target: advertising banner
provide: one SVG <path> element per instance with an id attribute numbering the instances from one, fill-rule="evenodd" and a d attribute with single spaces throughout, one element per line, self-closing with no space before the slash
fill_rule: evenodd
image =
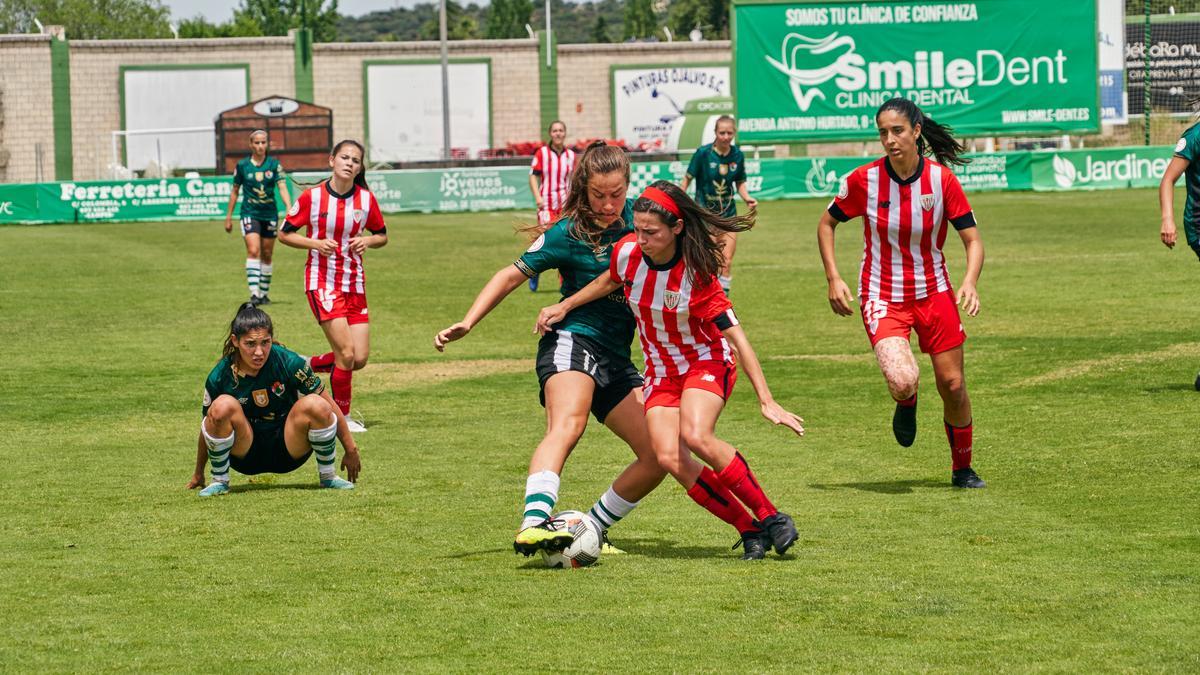
<path id="1" fill-rule="evenodd" d="M 1125 0 L 1098 0 L 1098 28 L 1101 120 L 1106 124 L 1127 124 L 1127 102 L 1125 72 L 1124 26 L 1125 16 Z"/>
<path id="2" fill-rule="evenodd" d="M 1129 114 L 1137 116 L 1144 113 L 1144 90 L 1143 81 L 1145 69 L 1149 68 L 1152 112 L 1186 114 L 1192 111 L 1189 100 L 1200 93 L 1200 15 L 1187 15 L 1195 19 L 1188 21 L 1177 15 L 1167 20 L 1152 18 L 1150 44 L 1148 50 L 1145 41 L 1145 27 L 1141 21 L 1126 24 L 1125 42 L 1126 68 L 1132 80 L 1128 100 Z"/>
<path id="3" fill-rule="evenodd" d="M 61 222 L 60 218 L 71 214 L 60 212 L 56 213 L 52 212 L 42 213 L 39 208 L 37 184 L 11 184 L 9 185 L 0 185 L 0 224 L 7 223 L 28 223 Z"/>
<path id="4" fill-rule="evenodd" d="M 1039 191 L 1113 189 L 1137 187 L 1157 187 L 1173 154 L 1173 148 L 1166 146 L 1132 147 L 1069 151 L 1063 152 L 1046 151 L 1031 153 L 1033 189 Z"/>
<path id="5" fill-rule="evenodd" d="M 860 139 L 876 136 L 873 115 L 881 103 L 896 96 L 910 98 L 937 120 L 953 126 L 959 135 L 1096 132 L 1099 128 L 1096 2 L 1046 2 L 1042 0 L 982 0 L 950 3 L 924 0 L 907 2 L 825 2 L 811 3 L 743 2 L 735 5 L 734 77 L 739 139 L 744 143 L 808 141 L 826 139 Z"/>
<path id="6" fill-rule="evenodd" d="M 648 149 L 691 149 L 699 146 L 702 135 L 690 134 L 681 140 L 684 127 L 711 128 L 717 116 L 731 111 L 730 67 L 727 63 L 713 64 L 660 64 L 610 67 L 612 102 L 612 131 L 614 138 L 623 139 L 629 147 Z M 705 100 L 712 105 L 688 105 Z M 708 134 L 710 143 L 712 135 L 711 129 Z"/>

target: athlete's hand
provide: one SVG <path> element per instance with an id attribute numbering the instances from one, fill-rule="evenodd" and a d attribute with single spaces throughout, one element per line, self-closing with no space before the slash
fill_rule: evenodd
<path id="1" fill-rule="evenodd" d="M 853 301 L 853 297 L 848 287 L 840 277 L 829 282 L 828 299 L 832 309 L 837 314 L 843 316 L 850 316 L 854 313 L 852 307 Z"/>
<path id="2" fill-rule="evenodd" d="M 803 436 L 805 432 L 803 425 L 803 419 L 796 415 L 786 410 L 772 400 L 761 403 L 761 411 L 764 417 L 773 424 L 786 426 L 799 436 Z"/>
<path id="3" fill-rule="evenodd" d="M 322 256 L 328 256 L 337 252 L 339 247 L 337 240 L 328 239 L 323 240 L 318 240 L 318 246 L 314 249 Z"/>
<path id="4" fill-rule="evenodd" d="M 349 240 L 349 249 L 356 254 L 361 255 L 368 247 L 366 240 L 362 237 L 354 237 Z"/>
<path id="5" fill-rule="evenodd" d="M 205 486 L 203 474 L 194 474 L 187 483 L 186 489 L 191 490 L 191 489 L 200 488 Z"/>
<path id="6" fill-rule="evenodd" d="M 752 197 L 745 200 L 748 209 L 752 210 L 756 209 L 758 204 L 758 200 Z"/>
<path id="7" fill-rule="evenodd" d="M 1163 244 L 1167 246 L 1169 249 L 1173 249 L 1177 240 L 1177 235 L 1176 226 L 1173 220 L 1162 222 L 1160 234 L 1160 238 Z"/>
<path id="8" fill-rule="evenodd" d="M 536 207 L 538 211 L 545 209 L 545 202 L 543 198 L 539 195 L 535 196 Z"/>
<path id="9" fill-rule="evenodd" d="M 980 303 L 977 291 L 973 284 L 963 284 L 958 291 L 957 298 L 958 305 L 970 316 L 974 317 L 978 314 L 980 307 Z"/>
<path id="10" fill-rule="evenodd" d="M 434 339 L 434 346 L 439 352 L 444 351 L 445 346 L 450 342 L 458 340 L 464 337 L 470 332 L 471 328 L 465 322 L 459 322 L 439 332 Z"/>
<path id="11" fill-rule="evenodd" d="M 544 307 L 539 313 L 534 332 L 540 335 L 544 335 L 551 330 L 554 325 L 562 321 L 565 317 L 567 313 L 561 302 L 554 305 Z"/>
<path id="12" fill-rule="evenodd" d="M 361 469 L 361 458 L 359 453 L 357 447 L 345 449 L 341 463 L 341 469 L 346 472 L 347 480 L 353 483 L 357 481 L 358 475 Z"/>
<path id="13" fill-rule="evenodd" d="M 231 216 L 227 216 L 224 223 L 224 228 L 227 234 L 232 231 L 232 220 Z"/>

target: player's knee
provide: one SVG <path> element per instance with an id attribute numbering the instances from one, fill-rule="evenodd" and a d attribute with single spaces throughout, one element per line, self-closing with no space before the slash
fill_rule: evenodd
<path id="1" fill-rule="evenodd" d="M 263 249 L 260 255 L 260 259 L 261 263 L 269 265 L 273 263 L 273 253 L 264 249 Z"/>
<path id="2" fill-rule="evenodd" d="M 960 400 L 966 397 L 966 390 L 964 378 L 960 375 L 951 377 L 939 378 L 937 383 L 939 391 L 943 398 L 950 400 Z"/>
<path id="3" fill-rule="evenodd" d="M 919 382 L 919 371 L 914 369 L 898 368 L 887 373 L 888 387 L 893 397 L 901 400 L 906 399 L 917 393 Z"/>
<path id="4" fill-rule="evenodd" d="M 680 434 L 680 441 L 687 447 L 697 454 L 703 457 L 711 456 L 709 451 L 717 439 L 708 430 L 686 424 L 681 427 Z"/>
<path id="5" fill-rule="evenodd" d="M 213 400 L 208 410 L 208 416 L 214 420 L 226 421 L 231 419 L 241 412 L 241 404 L 232 396 L 226 394 L 222 394 Z"/>
<path id="6" fill-rule="evenodd" d="M 333 414 L 332 408 L 327 400 L 318 394 L 308 394 L 297 400 L 296 407 L 309 415 L 323 419 L 326 419 Z"/>
<path id="7" fill-rule="evenodd" d="M 368 362 L 368 355 L 358 355 L 356 354 L 353 358 L 353 370 L 360 370 L 365 367 Z"/>
<path id="8" fill-rule="evenodd" d="M 561 418 L 551 419 L 549 427 L 547 432 L 547 436 L 552 436 L 573 447 L 574 445 L 582 435 L 586 427 L 587 420 L 586 416 L 566 416 Z"/>

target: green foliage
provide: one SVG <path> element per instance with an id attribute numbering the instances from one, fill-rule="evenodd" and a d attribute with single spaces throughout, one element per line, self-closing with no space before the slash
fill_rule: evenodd
<path id="1" fill-rule="evenodd" d="M 331 42 L 336 40 L 339 17 L 337 0 L 241 0 L 241 4 L 234 12 L 233 24 L 250 24 L 258 26 L 262 35 L 277 36 L 286 35 L 290 29 L 306 27 L 313 31 L 314 42 Z"/>
<path id="2" fill-rule="evenodd" d="M 652 0 L 629 0 L 626 4 L 624 15 L 623 29 L 625 39 L 637 39 L 650 37 L 654 35 L 658 28 L 658 23 L 652 5 Z"/>
<path id="3" fill-rule="evenodd" d="M 452 0 L 448 0 L 446 4 L 447 26 L 447 39 L 453 40 L 472 39 L 480 37 L 478 27 L 479 23 L 475 16 L 464 10 L 463 6 Z M 440 20 L 438 8 L 435 4 L 432 16 L 421 25 L 418 38 L 422 40 L 440 40 Z"/>
<path id="4" fill-rule="evenodd" d="M 591 37 L 591 41 L 595 43 L 608 43 L 612 41 L 608 31 L 608 25 L 604 15 L 598 15 L 592 29 Z"/>
<path id="5" fill-rule="evenodd" d="M 676 0 L 671 3 L 668 15 L 668 23 L 676 35 L 681 39 L 689 34 L 694 28 L 699 27 L 706 39 L 729 39 L 730 0 Z"/>
<path id="6" fill-rule="evenodd" d="M 492 0 L 486 11 L 486 30 L 485 37 L 490 39 L 519 38 L 527 37 L 526 25 L 530 20 L 533 10 L 533 0 Z"/>
<path id="7" fill-rule="evenodd" d="M 170 11 L 158 0 L 0 0 L 0 33 L 23 33 L 36 31 L 35 18 L 44 25 L 64 25 L 68 39 L 116 39 L 171 38 Z"/>
<path id="8" fill-rule="evenodd" d="M 206 38 L 249 37 L 260 36 L 264 34 L 261 27 L 246 15 L 242 14 L 235 14 L 234 18 L 226 22 L 219 24 L 210 23 L 201 15 L 188 19 L 181 20 L 177 27 L 180 38 Z"/>
<path id="9" fill-rule="evenodd" d="M 488 278 L 527 246 L 511 229 L 531 212 L 388 216 L 389 246 L 365 254 L 371 307 L 371 362 L 354 376 L 354 396 L 371 430 L 358 437 L 365 467 L 356 491 L 316 491 L 314 463 L 269 482 L 233 475 L 233 494 L 208 502 L 183 489 L 195 457 L 203 378 L 216 361 L 228 322 L 245 295 L 243 242 L 215 222 L 0 226 L 1 339 L 11 353 L 0 373 L 0 464 L 6 467 L 0 612 L 7 617 L 0 652 L 5 671 L 497 672 L 518 669 L 539 636 L 597 636 L 592 661 L 555 660 L 552 669 L 621 672 L 1198 672 L 1200 597 L 1196 431 L 1196 262 L 1185 246 L 1169 252 L 1159 244 L 1155 190 L 971 194 L 988 257 L 979 287 L 983 312 L 966 323 L 966 381 L 975 413 L 975 465 L 990 487 L 969 493 L 948 489 L 949 459 L 929 358 L 918 353 L 923 389 L 916 445 L 900 449 L 890 435 L 891 402 L 859 319 L 832 315 L 813 230 L 828 200 L 762 202 L 757 227 L 739 238 L 732 297 L 777 401 L 806 418 L 807 436 L 800 440 L 762 420 L 747 379 L 740 380 L 716 430 L 744 453 L 773 502 L 795 515 L 802 537 L 790 558 L 745 565 L 730 548 L 735 533 L 692 503 L 670 477 L 611 533 L 626 553 L 582 571 L 553 571 L 511 552 L 530 454 L 546 429 L 533 370 L 533 317 L 559 294 L 518 289 L 443 355 L 430 345 L 434 332 L 459 319 Z M 587 509 L 633 457 L 627 447 L 593 419 L 562 473 L 561 508 Z M 272 314 L 279 340 L 305 355 L 329 349 L 303 295 L 303 251 L 276 246 Z M 857 220 L 838 229 L 838 259 L 847 279 L 856 272 L 863 232 Z M 952 231 L 945 250 L 954 281 L 963 273 L 963 249 Z"/>
<path id="10" fill-rule="evenodd" d="M 432 3 L 421 3 L 410 8 L 400 7 L 389 10 L 373 12 L 360 18 L 341 17 L 338 26 L 338 39 L 345 41 L 404 41 L 437 39 L 437 5 Z M 601 0 L 597 2 L 565 2 L 561 0 L 551 0 L 552 22 L 556 41 L 563 44 L 595 42 L 597 19 L 603 17 L 606 31 L 621 24 L 624 8 L 620 0 Z M 457 39 L 456 35 L 467 37 L 479 37 L 478 25 L 488 30 L 494 8 L 471 3 L 459 6 L 463 16 L 472 19 L 474 28 L 466 21 L 458 32 L 451 30 L 451 39 Z M 528 14 L 518 13 L 526 18 L 522 21 L 510 21 L 509 37 L 526 36 L 524 26 L 526 22 L 537 30 L 545 29 L 544 1 L 532 2 L 532 12 Z"/>

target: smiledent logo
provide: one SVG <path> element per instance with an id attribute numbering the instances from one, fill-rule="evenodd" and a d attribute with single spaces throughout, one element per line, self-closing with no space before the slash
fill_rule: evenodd
<path id="1" fill-rule="evenodd" d="M 798 108 L 806 113 L 815 99 L 827 99 L 826 93 L 819 88 L 832 80 L 838 90 L 834 97 L 834 105 L 840 108 L 854 108 L 877 105 L 894 96 L 920 97 L 922 103 L 949 104 L 972 104 L 968 89 L 973 86 L 987 87 L 1005 84 L 1019 87 L 1031 84 L 1061 84 L 1067 82 L 1065 67 L 1067 58 L 1060 48 L 1054 56 L 1010 57 L 996 50 L 988 49 L 975 50 L 972 58 L 949 58 L 944 51 L 915 51 L 912 58 L 893 61 L 869 61 L 855 50 L 857 46 L 853 37 L 835 32 L 823 38 L 814 38 L 791 32 L 783 40 L 779 59 L 765 55 L 767 62 L 787 77 Z"/>
<path id="2" fill-rule="evenodd" d="M 1139 158 L 1135 153 L 1131 152 L 1118 159 L 1106 160 L 1096 160 L 1089 154 L 1082 159 L 1083 169 L 1078 168 L 1070 159 L 1055 154 L 1052 159 L 1055 181 L 1059 188 L 1065 189 L 1096 183 L 1103 183 L 1161 179 L 1169 160 L 1160 158 Z"/>

